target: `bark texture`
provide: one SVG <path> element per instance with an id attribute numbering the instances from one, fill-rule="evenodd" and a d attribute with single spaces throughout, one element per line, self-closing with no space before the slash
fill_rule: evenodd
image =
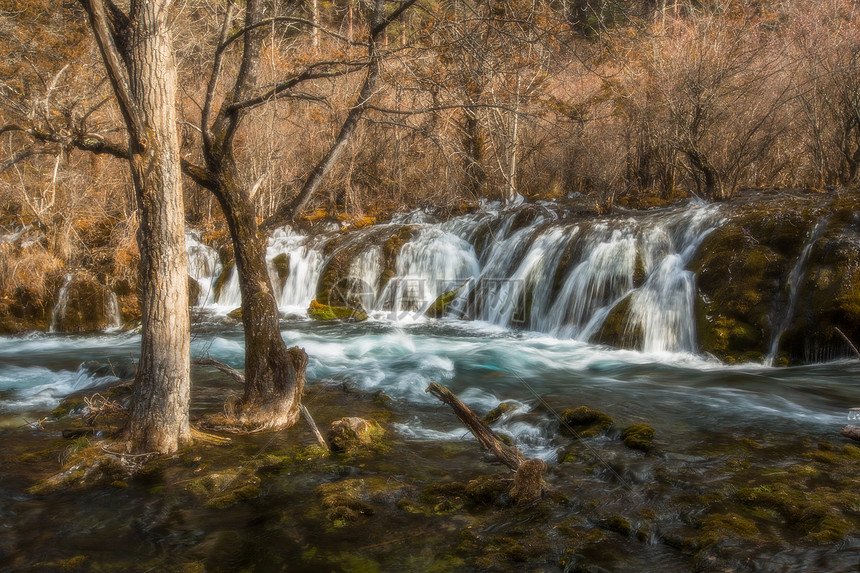
<path id="1" fill-rule="evenodd" d="M 176 71 L 167 19 L 170 0 L 147 0 L 133 3 L 129 44 L 127 56 L 132 94 L 143 114 L 146 133 L 144 146 L 131 145 L 131 169 L 138 203 L 139 229 L 138 239 L 141 255 L 143 337 L 141 354 L 133 397 L 128 435 L 133 448 L 142 451 L 171 452 L 190 440 L 188 409 L 190 394 L 190 333 L 187 286 L 187 264 L 184 233 L 184 212 L 178 138 L 175 113 Z"/>
<path id="2" fill-rule="evenodd" d="M 181 164 L 175 114 L 176 73 L 167 13 L 172 0 L 131 0 L 128 17 L 109 0 L 80 0 L 87 12 L 130 136 L 128 155 L 138 206 L 139 228 L 138 240 L 141 256 L 142 296 L 142 335 L 141 352 L 126 435 L 129 449 L 134 452 L 172 453 L 190 440 L 188 413 L 190 393 L 190 333 L 187 286 L 187 266 L 184 235 L 184 209 L 181 182 Z"/>

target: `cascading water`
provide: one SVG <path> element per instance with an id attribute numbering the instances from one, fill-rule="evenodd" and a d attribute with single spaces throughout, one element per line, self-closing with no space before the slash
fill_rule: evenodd
<path id="1" fill-rule="evenodd" d="M 107 301 L 107 309 L 108 329 L 114 330 L 119 329 L 122 325 L 121 313 L 118 298 L 114 292 L 110 292 Z"/>
<path id="2" fill-rule="evenodd" d="M 283 310 L 288 310 L 292 312 L 304 312 L 314 297 L 324 258 L 318 249 L 323 245 L 314 245 L 307 236 L 294 233 L 288 226 L 275 230 L 269 240 L 267 251 L 267 258 L 270 277 L 275 288 L 279 306 Z"/>
<path id="3" fill-rule="evenodd" d="M 49 332 L 56 332 L 58 327 L 59 321 L 63 315 L 67 306 L 69 297 L 69 290 L 73 277 L 71 273 L 70 273 L 65 276 L 64 282 L 59 291 L 57 301 L 52 311 L 52 319 L 49 328 Z"/>
<path id="4" fill-rule="evenodd" d="M 791 323 L 796 311 L 800 282 L 804 275 L 810 252 L 814 244 L 822 236 L 827 226 L 827 220 L 823 219 L 817 222 L 810 233 L 809 237 L 800 255 L 791 270 L 788 277 L 789 297 L 785 310 L 774 323 L 769 353 L 765 360 L 765 364 L 772 366 L 776 358 L 782 336 Z"/>
<path id="5" fill-rule="evenodd" d="M 397 253 L 393 273 L 383 284 L 384 259 L 379 237 L 390 237 L 390 233 L 363 229 L 324 257 L 323 250 L 333 233 L 310 238 L 283 227 L 272 234 L 266 257 L 281 308 L 303 313 L 320 288 L 321 272 L 340 252 L 352 253 L 344 278 L 362 306 L 376 319 L 411 322 L 422 317 L 426 309 L 444 293 L 455 293 L 447 306 L 447 318 L 483 321 L 497 326 L 543 332 L 557 337 L 588 341 L 594 338 L 612 312 L 622 302 L 627 300 L 626 329 L 638 332 L 638 348 L 647 352 L 695 352 L 696 342 L 693 314 L 694 274 L 685 268 L 703 239 L 717 222 L 717 207 L 692 204 L 683 209 L 659 212 L 635 218 L 621 217 L 565 222 L 561 215 L 543 207 L 499 213 L 488 210 L 434 223 L 426 214 L 405 216 L 390 227 L 409 223 L 416 231 Z M 233 309 L 241 303 L 235 268 L 222 286 L 217 300 L 207 299 L 204 304 Z M 194 262 L 214 270 L 208 251 L 199 250 Z M 197 276 L 214 276 L 199 271 Z M 355 248 L 367 241 L 368 247 Z"/>
<path id="6" fill-rule="evenodd" d="M 200 242 L 199 236 L 189 231 L 186 235 L 186 248 L 188 263 L 188 275 L 196 281 L 200 288 L 200 292 L 197 299 L 196 304 L 203 307 L 211 306 L 215 301 L 215 285 L 224 268 L 217 251 L 213 248 Z"/>
<path id="7" fill-rule="evenodd" d="M 396 274 L 388 283 L 379 298 L 376 310 L 391 312 L 391 316 L 400 319 L 419 317 L 428 306 L 441 294 L 455 288 L 470 278 L 479 275 L 480 267 L 473 246 L 464 239 L 442 227 L 431 225 L 424 227 L 417 238 L 403 245 L 397 259 Z"/>

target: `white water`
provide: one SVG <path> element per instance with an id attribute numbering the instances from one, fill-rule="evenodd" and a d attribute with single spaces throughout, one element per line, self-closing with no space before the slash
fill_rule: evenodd
<path id="1" fill-rule="evenodd" d="M 200 294 L 195 304 L 202 307 L 211 307 L 215 302 L 215 283 L 223 271 L 223 266 L 217 251 L 213 248 L 202 243 L 196 233 L 189 231 L 186 235 L 186 248 L 188 263 L 188 275 L 197 282 L 200 287 Z"/>
<path id="2" fill-rule="evenodd" d="M 766 364 L 773 365 L 779 348 L 779 344 L 783 334 L 787 329 L 795 315 L 796 311 L 800 282 L 804 276 L 807 262 L 813 245 L 821 236 L 825 230 L 827 221 L 823 219 L 818 221 L 813 228 L 807 241 L 800 255 L 788 275 L 789 299 L 785 309 L 774 322 L 769 354 L 765 360 Z"/>
<path id="3" fill-rule="evenodd" d="M 501 213 L 486 211 L 437 223 L 421 212 L 399 217 L 398 223 L 416 225 L 417 233 L 399 250 L 393 276 L 382 285 L 382 245 L 370 243 L 352 259 L 346 278 L 352 280 L 348 287 L 374 319 L 406 324 L 423 320 L 424 311 L 442 294 L 458 288 L 457 297 L 449 307 L 448 318 L 484 321 L 501 327 L 529 330 L 584 341 L 593 339 L 614 307 L 630 296 L 629 330 L 641 332 L 641 350 L 648 352 L 696 352 L 693 307 L 695 291 L 694 274 L 685 268 L 706 235 L 719 223 L 718 207 L 692 203 L 682 209 L 658 212 L 633 219 L 618 217 L 566 224 L 550 209 L 536 208 L 529 224 L 517 223 L 520 211 Z M 287 227 L 273 232 L 267 252 L 270 273 L 282 312 L 303 315 L 318 289 L 320 277 L 328 262 L 344 248 L 353 248 L 370 235 L 360 231 L 326 258 L 322 252 L 330 236 L 311 237 L 295 233 Z M 216 312 L 227 312 L 241 304 L 237 272 L 233 268 L 216 299 L 201 297 L 201 304 Z M 202 286 L 215 284 L 217 266 L 208 251 L 194 244 L 194 272 Z M 282 281 L 272 260 L 282 255 L 288 258 L 288 274 Z"/>
<path id="4" fill-rule="evenodd" d="M 49 332 L 56 332 L 58 327 L 59 321 L 65 311 L 68 302 L 69 294 L 69 290 L 73 277 L 71 273 L 70 273 L 65 276 L 64 282 L 59 291 L 56 302 L 52 310 L 52 319 L 49 328 Z"/>

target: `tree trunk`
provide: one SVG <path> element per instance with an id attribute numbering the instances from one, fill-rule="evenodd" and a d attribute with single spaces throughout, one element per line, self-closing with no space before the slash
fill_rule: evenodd
<path id="1" fill-rule="evenodd" d="M 142 349 L 133 396 L 128 436 L 132 450 L 171 453 L 190 440 L 188 410 L 190 395 L 190 333 L 187 286 L 187 265 L 184 232 L 184 212 L 175 111 L 176 74 L 167 19 L 168 0 L 134 3 L 128 53 L 130 87 L 144 118 L 146 132 L 144 147 L 131 143 L 131 169 L 139 211 L 138 241 L 141 255 L 142 299 Z"/>
<path id="2" fill-rule="evenodd" d="M 109 16 L 103 0 L 80 0 L 88 16 L 129 134 L 128 156 L 138 208 L 139 226 L 138 240 L 141 259 L 142 305 L 141 353 L 126 432 L 129 451 L 138 452 L 171 453 L 190 440 L 188 413 L 190 393 L 190 333 L 187 286 L 187 266 L 184 235 L 184 211 L 175 109 L 176 73 L 168 24 L 168 10 L 171 0 L 132 0 L 128 17 L 111 3 Z"/>
<path id="3" fill-rule="evenodd" d="M 267 238 L 257 224 L 253 202 L 236 182 L 237 173 L 235 166 L 221 166 L 218 188 L 215 192 L 227 220 L 233 245 L 242 298 L 242 316 L 245 339 L 245 390 L 237 422 L 259 428 L 276 428 L 292 426 L 298 418 L 300 401 L 305 382 L 305 374 L 308 358 L 305 352 L 298 348 L 287 348 L 280 334 L 278 309 L 266 261 Z"/>

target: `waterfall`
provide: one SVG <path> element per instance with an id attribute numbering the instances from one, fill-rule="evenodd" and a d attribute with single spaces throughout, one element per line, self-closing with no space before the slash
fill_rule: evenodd
<path id="1" fill-rule="evenodd" d="M 457 287 L 470 277 L 474 277 L 481 271 L 474 248 L 470 243 L 442 226 L 426 225 L 421 230 L 417 238 L 404 244 L 397 258 L 395 276 L 391 278 L 379 298 L 375 310 L 390 312 L 391 318 L 398 320 L 415 319 L 421 316 L 426 308 L 435 301 L 438 296 Z"/>
<path id="2" fill-rule="evenodd" d="M 202 307 L 211 306 L 215 301 L 215 283 L 223 271 L 223 266 L 217 251 L 213 248 L 200 242 L 200 237 L 190 230 L 186 235 L 186 250 L 188 262 L 188 275 L 197 282 L 200 287 L 200 292 L 196 304 Z"/>
<path id="3" fill-rule="evenodd" d="M 276 292 L 279 307 L 282 311 L 305 312 L 316 293 L 324 258 L 320 250 L 323 244 L 316 244 L 307 236 L 295 233 L 291 228 L 285 226 L 274 231 L 269 240 L 267 251 L 268 268 L 271 280 Z"/>
<path id="4" fill-rule="evenodd" d="M 65 312 L 69 297 L 69 290 L 73 277 L 71 273 L 70 273 L 65 276 L 64 282 L 60 289 L 57 300 L 52 311 L 52 320 L 49 328 L 49 332 L 57 332 L 58 323 Z"/>
<path id="5" fill-rule="evenodd" d="M 636 333 L 637 348 L 647 352 L 696 352 L 694 311 L 695 289 L 694 273 L 685 269 L 706 235 L 718 224 L 718 206 L 691 204 L 679 209 L 660 210 L 634 217 L 571 218 L 553 205 L 530 205 L 502 212 L 488 209 L 437 222 L 424 212 L 405 213 L 390 224 L 361 229 L 346 235 L 332 229 L 309 237 L 284 226 L 271 235 L 266 256 L 281 310 L 303 313 L 320 288 L 321 273 L 337 257 L 347 257 L 337 284 L 348 289 L 347 298 L 354 297 L 374 319 L 406 321 L 419 320 L 441 294 L 454 293 L 446 309 L 448 319 L 484 321 L 501 327 L 528 330 L 589 342 L 596 339 L 613 313 L 624 313 L 625 329 Z M 214 309 L 234 308 L 240 304 L 237 272 L 233 268 L 221 287 L 218 300 L 202 299 L 200 304 Z M 215 251 L 195 246 L 194 273 L 189 255 L 189 272 L 202 283 L 213 278 L 220 269 L 210 257 Z M 383 243 L 408 225 L 412 238 L 393 253 Z M 336 248 L 325 248 L 330 241 L 336 241 Z"/>
<path id="6" fill-rule="evenodd" d="M 382 249 L 377 246 L 372 246 L 360 253 L 350 266 L 348 277 L 355 282 L 355 289 L 359 292 L 351 293 L 358 296 L 364 311 L 376 310 L 376 294 L 379 288 L 383 267 L 383 256 Z"/>
<path id="7" fill-rule="evenodd" d="M 789 274 L 787 282 L 789 289 L 789 300 L 784 312 L 774 322 L 769 353 L 765 359 L 765 364 L 772 366 L 776 357 L 782 335 L 789 326 L 795 315 L 800 283 L 805 274 L 806 265 L 813 245 L 822 235 L 827 228 L 826 219 L 821 219 L 814 226 L 804 247 Z"/>
<path id="8" fill-rule="evenodd" d="M 110 330 L 114 330 L 119 329 L 122 325 L 121 313 L 118 299 L 115 293 L 111 291 L 108 296 L 106 313 L 107 321 L 107 328 Z"/>

